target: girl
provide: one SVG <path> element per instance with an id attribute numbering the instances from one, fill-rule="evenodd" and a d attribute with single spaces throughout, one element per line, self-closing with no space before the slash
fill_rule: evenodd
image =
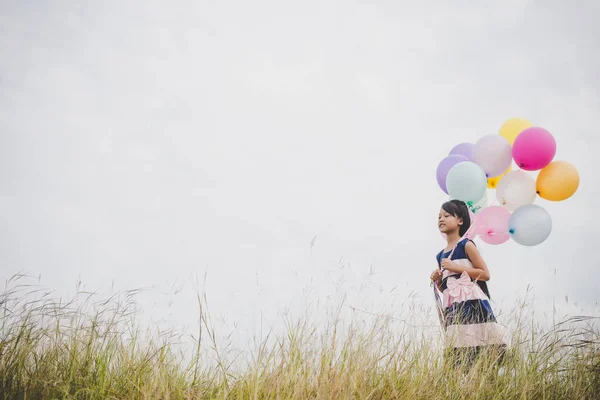
<path id="1" fill-rule="evenodd" d="M 462 361 L 472 362 L 474 357 L 483 349 L 495 349 L 502 355 L 506 346 L 503 336 L 502 327 L 497 323 L 489 301 L 490 297 L 486 282 L 491 278 L 486 264 L 473 242 L 465 237 L 471 223 L 468 209 L 465 203 L 459 200 L 453 200 L 443 204 L 438 217 L 438 229 L 447 236 L 447 247 L 437 255 L 438 269 L 434 270 L 430 277 L 442 294 L 442 321 L 445 334 L 445 345 L 450 355 L 456 357 L 454 361 L 458 363 Z"/>

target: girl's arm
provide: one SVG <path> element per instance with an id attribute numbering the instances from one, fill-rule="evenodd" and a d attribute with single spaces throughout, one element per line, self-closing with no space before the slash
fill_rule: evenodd
<path id="1" fill-rule="evenodd" d="M 468 241 L 465 246 L 466 253 L 468 258 L 471 262 L 475 269 L 466 269 L 467 274 L 472 278 L 481 281 L 488 281 L 490 278 L 490 274 L 486 264 L 477 248 L 473 242 Z"/>

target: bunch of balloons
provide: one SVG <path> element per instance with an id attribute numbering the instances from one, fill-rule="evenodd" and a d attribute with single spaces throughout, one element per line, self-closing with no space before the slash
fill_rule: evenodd
<path id="1" fill-rule="evenodd" d="M 471 238 L 479 237 L 488 244 L 499 245 L 511 239 L 522 245 L 529 246 L 538 245 L 548 238 L 552 229 L 552 220 L 549 213 L 540 205 L 533 204 L 538 197 L 551 201 L 562 201 L 572 196 L 579 188 L 579 173 L 573 165 L 565 161 L 554 160 L 556 152 L 556 143 L 552 134 L 543 128 L 534 126 L 527 119 L 513 118 L 504 123 L 497 134 L 484 136 L 475 143 L 461 143 L 455 146 L 439 164 L 437 170 L 437 180 L 440 187 L 452 199 L 458 199 L 467 203 L 471 211 L 472 227 L 467 235 Z M 495 190 L 497 205 L 493 203 L 488 206 L 488 190 Z M 537 172 L 537 177 L 532 176 L 531 172 Z M 517 167 L 513 171 L 513 164 Z"/>

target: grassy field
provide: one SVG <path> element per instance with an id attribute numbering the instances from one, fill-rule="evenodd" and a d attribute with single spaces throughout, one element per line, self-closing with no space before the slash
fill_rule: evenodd
<path id="1" fill-rule="evenodd" d="M 482 356 L 473 364 L 459 369 L 445 362 L 439 342 L 426 336 L 390 323 L 390 318 L 375 317 L 357 324 L 347 324 L 335 318 L 323 326 L 314 326 L 302 318 L 286 321 L 287 329 L 278 333 L 273 331 L 245 353 L 230 354 L 222 351 L 223 347 L 206 310 L 206 299 L 198 295 L 198 332 L 190 339 L 193 343 L 182 350 L 181 343 L 184 338 L 173 333 L 139 329 L 136 314 L 127 299 L 136 293 L 127 293 L 100 301 L 84 293 L 66 304 L 54 299 L 34 286 L 22 285 L 16 278 L 0 296 L 0 399 L 210 399 L 214 398 L 275 399 L 347 399 L 591 399 L 600 397 L 600 332 L 593 317 L 571 317 L 544 331 L 533 328 L 531 321 L 521 323 L 523 329 L 515 329 L 509 354 L 499 368 L 493 354 Z"/>

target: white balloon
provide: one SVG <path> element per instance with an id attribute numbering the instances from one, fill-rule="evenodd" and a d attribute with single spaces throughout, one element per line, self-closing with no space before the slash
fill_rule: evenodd
<path id="1" fill-rule="evenodd" d="M 446 185 L 449 195 L 454 198 L 459 199 L 465 202 L 476 202 L 480 200 L 486 192 L 487 186 L 487 180 L 484 170 L 478 165 L 469 161 L 456 163 L 449 171 L 446 178 Z"/>
<path id="2" fill-rule="evenodd" d="M 485 172 L 488 178 L 499 176 L 507 170 L 512 162 L 512 148 L 509 141 L 500 135 L 487 135 L 477 141 L 473 148 L 473 161 L 481 167 Z"/>
<path id="3" fill-rule="evenodd" d="M 511 171 L 501 178 L 496 189 L 496 197 L 500 205 L 503 206 L 509 210 L 513 211 L 520 207 L 528 204 L 532 204 L 535 200 L 537 195 L 536 190 L 536 181 L 528 174 L 524 171 L 518 170 L 516 171 Z"/>
<path id="4" fill-rule="evenodd" d="M 530 204 L 517 208 L 512 214 L 509 220 L 509 231 L 513 240 L 518 243 L 525 246 L 534 246 L 540 244 L 548 238 L 552 230 L 552 220 L 550 215 L 543 207 L 534 204 Z"/>

